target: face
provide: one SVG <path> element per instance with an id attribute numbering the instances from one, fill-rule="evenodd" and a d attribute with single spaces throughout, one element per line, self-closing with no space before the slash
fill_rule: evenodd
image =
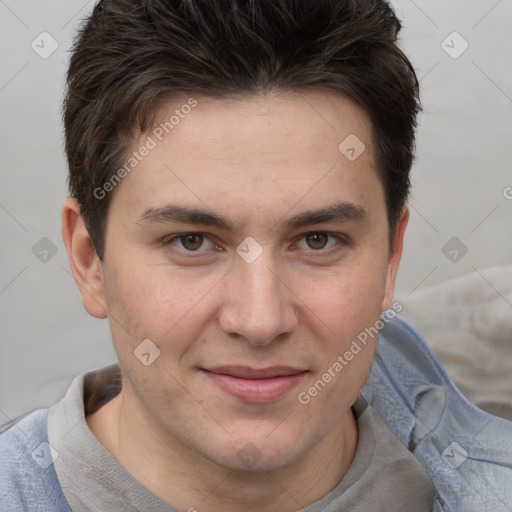
<path id="1" fill-rule="evenodd" d="M 196 97 L 197 104 L 169 133 L 149 132 L 133 143 L 133 152 L 148 142 L 148 134 L 155 144 L 115 188 L 109 210 L 102 267 L 102 298 L 108 311 L 114 344 L 124 373 L 123 391 L 133 406 L 166 438 L 226 467 L 246 469 L 248 455 L 255 469 L 281 469 L 312 449 L 341 423 L 363 386 L 373 360 L 376 338 L 356 349 L 352 343 L 365 328 L 372 326 L 390 303 L 399 249 L 390 255 L 384 191 L 377 174 L 369 121 L 361 109 L 343 97 L 327 92 L 313 91 L 296 94 L 291 92 L 224 100 Z M 160 109 L 156 125 L 168 119 L 181 104 L 174 102 Z"/>

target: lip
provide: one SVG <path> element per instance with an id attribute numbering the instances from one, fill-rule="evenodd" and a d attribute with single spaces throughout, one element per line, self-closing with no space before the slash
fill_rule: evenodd
<path id="1" fill-rule="evenodd" d="M 290 367 L 283 366 L 279 366 L 257 369 L 241 366 L 224 366 L 208 369 L 202 369 L 203 373 L 215 384 L 225 392 L 245 402 L 256 403 L 266 403 L 276 401 L 287 393 L 296 386 L 304 377 L 309 371 Z"/>

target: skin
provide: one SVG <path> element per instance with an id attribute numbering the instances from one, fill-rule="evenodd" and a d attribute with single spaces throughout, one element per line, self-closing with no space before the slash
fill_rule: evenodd
<path id="1" fill-rule="evenodd" d="M 381 312 L 390 307 L 408 214 L 404 211 L 390 252 L 384 191 L 376 170 L 370 123 L 363 110 L 341 95 L 317 89 L 300 93 L 286 92 L 219 100 L 197 97 L 198 105 L 162 140 L 114 190 L 107 221 L 104 259 L 98 260 L 75 201 L 69 198 L 63 205 L 63 234 L 72 271 L 81 291 L 85 309 L 96 318 L 109 318 L 113 341 L 123 373 L 122 393 L 86 419 L 93 434 L 137 480 L 161 499 L 182 510 L 215 511 L 294 511 L 319 500 L 340 482 L 353 460 L 358 440 L 357 426 L 351 408 L 370 371 L 377 339 L 373 339 L 305 406 L 298 401 L 298 393 L 307 390 L 346 352 L 359 333 L 376 322 Z M 284 365 L 305 370 L 297 385 L 278 399 L 264 403 L 247 402 L 222 391 L 202 369 L 220 365 L 245 365 L 256 369 Z M 146 211 L 171 204 L 199 208 L 220 214 L 237 226 L 233 231 L 209 225 L 140 220 Z M 292 216 L 341 202 L 355 205 L 365 215 L 293 227 L 284 224 Z M 356 134 L 367 148 L 355 161 L 349 161 L 337 147 L 350 134 Z M 160 356 L 146 367 L 134 355 L 135 348 L 148 338 L 160 349 Z M 262 247 L 262 254 L 250 264 L 237 254 L 236 247 L 249 235 Z M 175 101 L 160 107 L 157 124 L 182 104 Z M 193 242 L 171 236 L 202 232 Z M 134 150 L 147 138 L 147 133 L 133 143 Z M 249 451 L 251 462 L 239 456 Z"/>

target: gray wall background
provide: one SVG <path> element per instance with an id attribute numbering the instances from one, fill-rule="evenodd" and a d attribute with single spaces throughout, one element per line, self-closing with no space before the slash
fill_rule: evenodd
<path id="1" fill-rule="evenodd" d="M 115 360 L 107 322 L 91 318 L 83 310 L 78 290 L 71 276 L 60 234 L 60 205 L 66 194 L 66 173 L 60 112 L 68 54 L 75 29 L 95 4 L 92 0 L 0 0 L 1 67 L 0 71 L 1 151 L 0 227 L 1 231 L 0 300 L 2 335 L 0 342 L 0 425 L 34 408 L 49 405 L 60 397 L 73 377 L 82 372 Z M 398 278 L 397 293 L 411 297 L 419 289 L 461 275 L 512 262 L 512 0 L 398 0 L 393 3 L 404 24 L 401 43 L 414 64 L 422 84 L 424 109 L 418 130 L 417 159 L 412 174 L 414 188 L 403 262 Z"/>

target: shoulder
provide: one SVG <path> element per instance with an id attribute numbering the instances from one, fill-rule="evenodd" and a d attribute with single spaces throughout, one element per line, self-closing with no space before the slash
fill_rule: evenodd
<path id="1" fill-rule="evenodd" d="M 383 319 L 376 354 L 370 374 L 362 391 L 363 395 L 394 435 L 408 448 L 424 467 L 435 486 L 441 498 L 450 510 L 511 510 L 506 504 L 512 503 L 512 422 L 479 409 L 466 399 L 455 385 L 421 335 L 407 322 L 395 314 Z"/>
<path id="2" fill-rule="evenodd" d="M 48 409 L 40 409 L 29 414 L 12 425 L 0 435 L 0 510 L 8 510 L 12 512 L 71 512 L 63 494 L 54 467 L 53 462 L 58 455 L 48 443 L 47 421 Z"/>

